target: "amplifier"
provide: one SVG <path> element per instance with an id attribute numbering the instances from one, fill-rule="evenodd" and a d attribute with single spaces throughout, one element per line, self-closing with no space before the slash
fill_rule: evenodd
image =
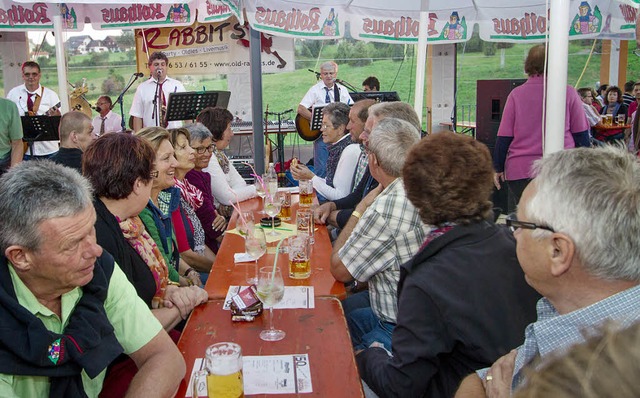
<path id="1" fill-rule="evenodd" d="M 254 182 L 253 171 L 251 167 L 247 165 L 247 163 L 253 166 L 254 164 L 253 158 L 249 157 L 239 156 L 230 156 L 229 158 L 231 166 L 235 167 L 244 180 L 249 184 L 253 184 Z"/>

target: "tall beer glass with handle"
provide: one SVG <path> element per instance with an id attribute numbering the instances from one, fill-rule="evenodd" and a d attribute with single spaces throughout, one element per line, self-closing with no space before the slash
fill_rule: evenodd
<path id="1" fill-rule="evenodd" d="M 273 325 L 273 306 L 281 301 L 284 295 L 284 284 L 280 269 L 272 267 L 262 267 L 259 272 L 257 290 L 257 294 L 264 306 L 269 307 L 269 329 L 263 330 L 260 334 L 260 338 L 265 341 L 277 341 L 281 340 L 285 337 L 286 333 L 281 330 L 275 329 Z"/>

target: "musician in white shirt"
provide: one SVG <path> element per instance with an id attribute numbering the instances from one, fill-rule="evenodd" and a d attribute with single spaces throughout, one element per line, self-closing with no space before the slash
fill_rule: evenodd
<path id="1" fill-rule="evenodd" d="M 17 104 L 20 115 L 39 115 L 60 116 L 59 105 L 60 107 L 60 100 L 57 94 L 52 90 L 40 85 L 41 71 L 39 64 L 32 61 L 23 62 L 22 69 L 22 76 L 24 84 L 15 87 L 9 91 L 7 98 Z M 32 144 L 33 157 L 38 158 L 47 158 L 58 152 L 58 140 L 54 141 L 37 141 Z M 31 158 L 31 154 L 29 150 L 24 156 L 25 160 Z M 29 132 L 25 131 L 23 135 L 27 136 Z"/>
<path id="2" fill-rule="evenodd" d="M 155 52 L 150 55 L 148 64 L 151 74 L 151 78 L 139 85 L 136 91 L 132 105 L 130 110 L 130 114 L 133 118 L 133 130 L 138 131 L 143 127 L 160 126 L 168 128 L 177 128 L 182 126 L 182 121 L 175 121 L 169 122 L 167 126 L 163 126 L 163 109 L 166 109 L 167 102 L 171 93 L 186 91 L 184 85 L 179 81 L 167 76 L 168 60 L 167 56 L 161 52 Z M 156 109 L 154 112 L 154 100 L 155 99 Z"/>
<path id="3" fill-rule="evenodd" d="M 122 131 L 122 120 L 121 116 L 111 110 L 112 104 L 112 99 L 108 96 L 105 95 L 98 98 L 96 105 L 96 110 L 100 113 L 92 121 L 94 135 L 95 134 L 99 136 L 105 133 Z M 103 123 L 104 119 L 104 128 L 102 127 Z"/>

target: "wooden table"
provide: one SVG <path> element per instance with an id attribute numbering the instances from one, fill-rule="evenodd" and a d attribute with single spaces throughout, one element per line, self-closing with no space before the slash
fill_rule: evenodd
<path id="1" fill-rule="evenodd" d="M 292 279 L 288 277 L 288 255 L 282 252 L 278 257 L 278 266 L 281 271 L 286 286 L 314 286 L 314 296 L 334 296 L 340 298 L 344 298 L 346 294 L 344 284 L 336 281 L 330 272 L 330 260 L 332 248 L 326 225 L 316 225 L 315 242 L 312 246 L 311 261 L 311 277 L 302 280 Z M 233 285 L 246 285 L 246 268 L 255 266 L 247 263 L 234 264 L 234 253 L 244 253 L 244 239 L 237 234 L 227 233 L 224 237 L 205 287 L 211 299 L 225 298 L 229 287 Z M 261 210 L 262 202 L 260 198 L 256 198 L 239 203 L 242 211 L 253 211 L 256 222 L 263 216 L 257 213 Z M 268 253 L 259 259 L 258 266 L 272 266 L 276 254 Z M 298 207 L 298 194 L 292 194 L 292 220 L 287 222 L 295 225 L 295 217 Z M 231 218 L 228 229 L 234 229 L 237 216 L 235 213 Z M 272 243 L 271 248 L 275 247 L 275 243 Z M 269 251 L 274 252 L 273 248 Z"/>
<path id="2" fill-rule="evenodd" d="M 177 346 L 185 358 L 187 370 L 185 378 L 181 383 L 176 397 L 184 398 L 195 359 L 204 357 L 205 349 L 212 344 L 225 341 L 238 343 L 242 348 L 244 356 L 266 355 L 308 354 L 309 359 L 313 392 L 304 394 L 264 395 L 262 397 L 289 397 L 294 396 L 307 397 L 311 396 L 324 397 L 363 397 L 363 392 L 342 307 L 338 299 L 331 297 L 315 298 L 315 309 L 294 309 L 274 310 L 274 326 L 286 332 L 286 337 L 280 342 L 265 342 L 259 339 L 259 332 L 268 327 L 268 315 L 267 310 L 252 323 L 235 323 L 231 321 L 229 311 L 222 310 L 223 300 L 214 300 L 195 308 L 188 321 Z"/>
<path id="3" fill-rule="evenodd" d="M 456 121 L 456 129 L 460 129 L 459 132 L 463 134 L 468 134 L 475 138 L 476 122 L 468 121 Z M 449 128 L 449 130 L 453 131 L 453 121 L 445 121 L 438 124 Z"/>
<path id="4" fill-rule="evenodd" d="M 617 124 L 607 125 L 601 123 L 594 126 L 592 127 L 596 130 L 602 131 L 615 130 L 623 130 L 628 129 L 632 127 L 630 124 L 620 125 Z"/>

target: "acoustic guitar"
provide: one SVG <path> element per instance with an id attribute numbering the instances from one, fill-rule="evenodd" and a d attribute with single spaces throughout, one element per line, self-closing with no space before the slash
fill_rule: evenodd
<path id="1" fill-rule="evenodd" d="M 308 141 L 315 141 L 323 133 L 319 130 L 311 130 L 311 122 L 299 114 L 297 114 L 295 119 L 295 123 L 296 129 L 299 135 L 303 140 Z"/>

